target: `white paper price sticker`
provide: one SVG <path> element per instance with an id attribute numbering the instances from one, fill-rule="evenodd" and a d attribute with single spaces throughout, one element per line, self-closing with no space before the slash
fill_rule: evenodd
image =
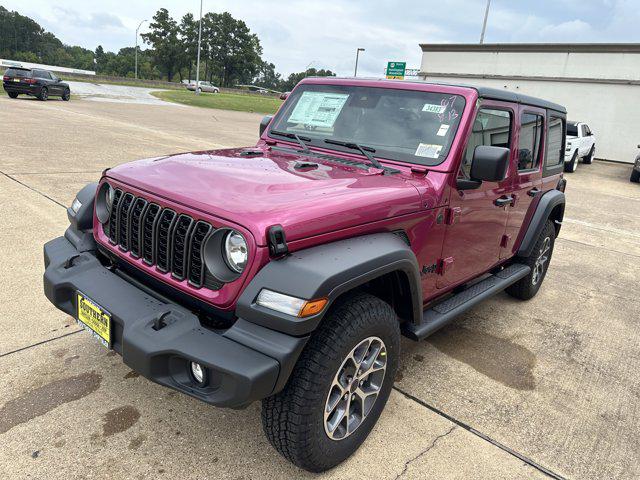
<path id="1" fill-rule="evenodd" d="M 443 146 L 441 145 L 428 144 L 420 143 L 415 153 L 415 156 L 436 159 L 438 158 Z"/>
<path id="2" fill-rule="evenodd" d="M 447 124 L 442 124 L 439 129 L 437 133 L 437 136 L 444 136 L 446 135 L 448 131 L 450 126 Z"/>
<path id="3" fill-rule="evenodd" d="M 342 110 L 349 96 L 348 94 L 335 94 L 323 92 L 313 92 L 305 91 L 301 96 L 288 120 L 289 123 L 302 124 L 311 126 L 331 128 Z"/>

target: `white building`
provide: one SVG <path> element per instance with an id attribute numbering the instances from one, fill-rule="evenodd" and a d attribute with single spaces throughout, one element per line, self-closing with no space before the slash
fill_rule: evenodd
<path id="1" fill-rule="evenodd" d="M 461 83 L 513 90 L 559 103 L 567 108 L 569 120 L 587 122 L 597 137 L 596 158 L 628 162 L 632 162 L 637 154 L 640 141 L 640 44 L 422 44 L 421 78 L 439 83 Z"/>

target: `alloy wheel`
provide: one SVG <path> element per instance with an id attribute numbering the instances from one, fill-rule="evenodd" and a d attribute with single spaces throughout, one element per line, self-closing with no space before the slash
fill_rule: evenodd
<path id="1" fill-rule="evenodd" d="M 543 277 L 546 270 L 550 255 L 551 243 L 551 238 L 547 236 L 544 240 L 537 259 L 535 263 L 532 277 L 532 281 L 533 285 L 537 285 Z"/>
<path id="2" fill-rule="evenodd" d="M 355 346 L 343 361 L 335 376 L 328 393 L 324 411 L 324 426 L 326 434 L 333 440 L 342 440 L 356 431 L 362 424 L 372 410 L 382 388 L 387 364 L 387 351 L 384 343 L 379 337 L 368 337 Z"/>

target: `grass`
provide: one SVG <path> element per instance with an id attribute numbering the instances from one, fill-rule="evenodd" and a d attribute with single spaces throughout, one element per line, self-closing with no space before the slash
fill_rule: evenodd
<path id="1" fill-rule="evenodd" d="M 163 100 L 193 106 L 208 108 L 227 110 L 271 114 L 275 113 L 282 103 L 282 101 L 275 97 L 247 94 L 220 93 L 216 94 L 204 93 L 197 95 L 193 92 L 184 90 L 182 91 L 164 91 L 152 92 L 152 95 Z"/>

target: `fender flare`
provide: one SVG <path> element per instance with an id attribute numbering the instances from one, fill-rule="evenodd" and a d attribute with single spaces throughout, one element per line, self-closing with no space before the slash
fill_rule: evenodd
<path id="1" fill-rule="evenodd" d="M 565 194 L 558 190 L 550 190 L 541 197 L 518 250 L 517 256 L 522 257 L 529 257 L 538 238 L 544 227 L 546 221 L 550 218 L 556 222 L 556 231 L 559 235 L 560 226 L 564 216 L 566 201 Z M 552 214 L 555 208 L 559 206 L 558 213 Z"/>
<path id="2" fill-rule="evenodd" d="M 333 302 L 341 295 L 369 281 L 388 273 L 400 271 L 406 275 L 411 293 L 413 317 L 411 321 L 418 321 L 422 315 L 422 293 L 418 262 L 412 250 L 403 240 L 393 233 L 381 233 L 361 236 L 317 246 L 295 252 L 279 260 L 273 260 L 261 269 L 244 290 L 237 303 L 236 312 L 237 316 L 249 322 L 295 336 L 307 335 L 316 329 Z M 328 305 L 320 313 L 303 319 L 262 307 L 254 302 L 263 288 L 307 300 L 322 298 L 329 298 Z"/>
<path id="3" fill-rule="evenodd" d="M 67 215 L 70 225 L 65 232 L 65 236 L 76 248 L 80 252 L 90 251 L 96 248 L 95 241 L 93 237 L 93 219 L 95 199 L 97 191 L 98 183 L 93 182 L 88 184 L 79 191 L 75 197 L 81 202 L 81 207 L 75 213 L 70 206 L 67 209 Z"/>

